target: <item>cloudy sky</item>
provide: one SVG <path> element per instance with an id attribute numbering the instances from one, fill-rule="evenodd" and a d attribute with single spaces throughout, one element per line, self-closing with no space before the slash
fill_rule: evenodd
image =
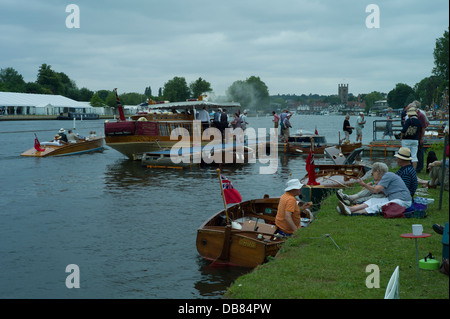
<path id="1" fill-rule="evenodd" d="M 169 80 L 176 76 L 184 77 L 188 84 L 200 77 L 211 83 L 215 95 L 222 95 L 235 80 L 244 80 L 253 75 L 258 76 L 268 86 L 270 94 L 337 94 L 338 83 L 349 83 L 349 93 L 389 92 L 399 82 L 412 86 L 431 73 L 434 64 L 433 53 L 435 42 L 449 26 L 449 2 L 445 0 L 337 0 L 188 0 L 73 0 L 69 1 L 51 0 L 0 0 L 0 68 L 13 67 L 28 81 L 35 81 L 39 67 L 43 63 L 51 65 L 53 70 L 66 73 L 78 86 L 96 90 L 118 88 L 119 92 L 144 92 L 145 87 L 150 86 L 154 94 Z M 76 4 L 79 9 L 79 28 L 68 28 L 66 21 L 75 11 L 65 12 L 68 4 Z M 366 11 L 366 7 L 371 4 L 378 5 L 379 11 Z M 368 28 L 367 21 L 376 26 L 376 14 L 379 13 L 379 27 Z"/>

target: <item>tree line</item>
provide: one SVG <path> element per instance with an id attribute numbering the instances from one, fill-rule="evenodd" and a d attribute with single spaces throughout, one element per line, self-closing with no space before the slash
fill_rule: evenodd
<path id="1" fill-rule="evenodd" d="M 8 67 L 0 70 L 0 91 L 25 93 L 48 94 L 61 95 L 77 101 L 90 101 L 92 106 L 101 106 L 106 105 L 116 107 L 115 93 L 111 90 L 99 90 L 95 92 L 84 87 L 80 89 L 72 79 L 63 72 L 58 72 L 52 69 L 51 65 L 43 64 L 39 68 L 36 82 L 25 82 L 22 75 L 17 72 L 14 68 Z M 435 64 L 430 76 L 423 79 L 412 87 L 403 83 L 398 83 L 387 95 L 387 100 L 390 107 L 395 108 L 402 108 L 414 100 L 418 100 L 424 105 L 431 105 L 435 103 L 444 107 L 443 102 L 443 95 L 448 94 L 449 76 L 449 34 L 447 29 L 441 38 L 436 39 L 436 44 L 433 54 Z M 184 77 L 175 76 L 158 89 L 158 94 L 154 95 L 150 86 L 146 87 L 144 93 L 124 93 L 119 95 L 122 105 L 137 105 L 149 100 L 160 101 L 166 100 L 173 101 L 184 101 L 213 91 L 210 83 L 200 77 L 188 85 Z M 267 85 L 257 76 L 251 76 L 245 80 L 239 80 L 232 83 L 225 93 L 228 101 L 240 102 L 244 109 L 271 111 L 269 103 L 274 102 L 284 105 L 286 99 L 284 95 L 269 96 Z M 340 98 L 336 95 L 325 96 L 311 95 L 307 96 L 303 94 L 299 96 L 294 95 L 294 99 L 304 102 L 319 101 L 331 104 L 340 104 Z M 360 94 L 360 99 L 366 103 L 366 112 L 371 109 L 374 102 L 385 98 L 387 94 L 374 91 L 367 94 Z M 357 99 L 350 93 L 349 101 Z"/>

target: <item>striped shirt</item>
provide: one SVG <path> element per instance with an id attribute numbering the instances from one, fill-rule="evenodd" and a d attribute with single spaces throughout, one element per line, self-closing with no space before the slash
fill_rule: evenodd
<path id="1" fill-rule="evenodd" d="M 418 185 L 416 172 L 414 168 L 411 164 L 400 168 L 396 173 L 396 175 L 400 176 L 409 190 L 411 195 L 411 197 L 413 197 L 418 186 Z"/>

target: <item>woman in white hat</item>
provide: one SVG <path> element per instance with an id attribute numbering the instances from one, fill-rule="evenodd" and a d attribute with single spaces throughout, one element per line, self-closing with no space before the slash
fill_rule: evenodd
<path id="1" fill-rule="evenodd" d="M 290 179 L 287 184 L 287 189 L 286 187 L 285 192 L 281 197 L 279 203 L 275 222 L 279 233 L 284 236 L 290 236 L 301 227 L 300 223 L 301 219 L 300 213 L 304 211 L 310 207 L 312 203 L 305 203 L 300 207 L 296 198 L 296 196 L 300 196 L 302 185 L 298 179 Z"/>

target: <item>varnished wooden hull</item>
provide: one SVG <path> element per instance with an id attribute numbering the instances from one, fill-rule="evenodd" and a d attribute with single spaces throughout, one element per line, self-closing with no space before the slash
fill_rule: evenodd
<path id="1" fill-rule="evenodd" d="M 66 156 L 72 155 L 76 155 L 95 151 L 99 151 L 103 149 L 103 137 L 98 137 L 92 139 L 80 141 L 76 143 L 68 143 L 61 146 L 46 145 L 41 147 L 45 151 L 37 151 L 34 147 L 22 153 L 21 156 L 36 157 Z"/>
<path id="2" fill-rule="evenodd" d="M 279 198 L 269 198 L 267 199 L 258 199 L 246 201 L 229 207 L 227 211 L 230 219 L 236 220 L 245 216 L 250 217 L 264 219 L 265 223 L 257 223 L 250 230 L 244 229 L 234 229 L 226 225 L 226 218 L 225 211 L 221 211 L 210 218 L 198 228 L 196 243 L 197 250 L 202 257 L 213 262 L 213 264 L 222 264 L 253 268 L 267 261 L 269 256 L 275 256 L 281 247 L 285 239 L 274 236 L 273 233 L 276 229 L 274 224 Z M 266 212 L 267 208 L 271 212 Z"/>
<path id="3" fill-rule="evenodd" d="M 348 155 L 352 153 L 355 149 L 362 147 L 362 143 L 344 143 L 340 145 L 341 151 L 344 155 Z"/>

